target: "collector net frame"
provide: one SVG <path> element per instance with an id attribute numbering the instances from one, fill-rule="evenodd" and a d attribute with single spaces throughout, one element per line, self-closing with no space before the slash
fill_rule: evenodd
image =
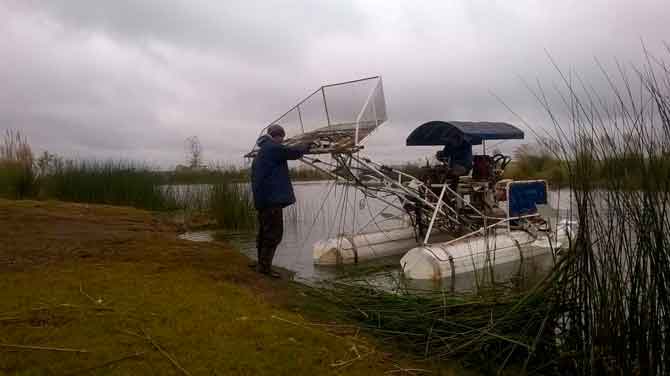
<path id="1" fill-rule="evenodd" d="M 310 150 L 310 154 L 330 153 L 335 151 L 342 152 L 352 152 L 358 150 L 362 141 L 387 120 L 387 113 L 381 76 L 375 76 L 366 78 L 321 86 L 309 95 L 262 129 L 259 136 L 265 133 L 268 127 L 273 124 L 281 125 L 286 131 L 285 145 L 293 145 L 303 143 L 310 143 L 314 146 Z M 257 146 L 255 146 L 247 156 L 251 156 L 255 153 Z"/>

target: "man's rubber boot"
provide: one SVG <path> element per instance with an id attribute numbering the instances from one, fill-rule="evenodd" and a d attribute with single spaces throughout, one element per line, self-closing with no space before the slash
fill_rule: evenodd
<path id="1" fill-rule="evenodd" d="M 256 267 L 256 271 L 260 273 L 268 276 L 274 278 L 281 278 L 281 275 L 277 272 L 273 270 L 270 268 L 263 268 L 259 263 Z"/>

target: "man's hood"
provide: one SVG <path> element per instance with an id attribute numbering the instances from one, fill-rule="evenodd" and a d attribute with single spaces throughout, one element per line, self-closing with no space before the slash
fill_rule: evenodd
<path id="1" fill-rule="evenodd" d="M 256 143 L 259 147 L 268 142 L 273 142 L 272 138 L 269 135 L 265 134 L 261 136 L 260 136 L 257 141 Z"/>

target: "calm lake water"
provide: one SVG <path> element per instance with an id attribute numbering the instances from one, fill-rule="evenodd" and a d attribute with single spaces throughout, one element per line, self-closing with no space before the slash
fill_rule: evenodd
<path id="1" fill-rule="evenodd" d="M 371 279 L 399 278 L 399 262 L 401 255 L 383 258 L 355 265 L 332 267 L 317 266 L 313 264 L 312 253 L 314 242 L 335 237 L 339 234 L 407 226 L 405 220 L 399 211 L 377 200 L 366 198 L 359 191 L 349 186 L 337 185 L 332 182 L 295 182 L 294 187 L 297 203 L 284 210 L 284 237 L 275 255 L 274 264 L 295 273 L 294 279 L 310 282 L 360 273 L 367 274 Z M 238 246 L 241 251 L 252 258 L 256 259 L 255 234 L 243 233 L 228 233 L 227 239 Z M 525 260 L 524 268 L 530 272 L 541 274 L 550 268 L 553 263 L 552 255 L 545 255 Z M 561 216 L 565 218 L 570 200 L 569 190 L 549 192 L 550 207 L 560 208 Z M 476 275 L 472 273 L 457 276 L 455 283 L 456 290 L 468 290 L 473 288 Z M 496 267 L 496 279 L 508 278 L 519 271 L 519 264 Z M 446 282 L 451 286 L 451 281 L 437 282 L 414 282 L 420 288 L 442 288 Z M 190 240 L 207 240 L 212 234 L 205 232 L 186 234 Z"/>

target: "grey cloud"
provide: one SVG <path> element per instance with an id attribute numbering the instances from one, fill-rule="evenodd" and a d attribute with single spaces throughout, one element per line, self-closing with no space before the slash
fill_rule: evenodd
<path id="1" fill-rule="evenodd" d="M 350 33 L 359 30 L 363 20 L 352 3 L 345 1 L 325 1 L 321 2 L 303 1 L 290 2 L 274 1 L 218 1 L 196 0 L 91 1 L 85 0 L 28 0 L 20 3 L 32 10 L 36 10 L 53 17 L 73 28 L 102 33 L 131 42 L 164 41 L 186 49 L 206 49 L 224 53 L 231 58 L 258 58 L 268 64 L 280 64 L 286 61 L 293 63 L 300 61 L 304 52 L 304 45 L 325 34 Z"/>
<path id="2" fill-rule="evenodd" d="M 8 0 L 0 5 L 0 129 L 17 128 L 25 132 L 38 150 L 46 149 L 68 156 L 133 158 L 168 166 L 183 161 L 183 139 L 197 134 L 205 146 L 205 159 L 238 162 L 251 146 L 261 128 L 321 84 L 380 74 L 384 79 L 390 121 L 368 140 L 368 153 L 389 162 L 418 158 L 427 150 L 403 148 L 405 136 L 418 124 L 432 119 L 496 120 L 520 123 L 491 93 L 498 96 L 539 130 L 547 129 L 547 119 L 521 79 L 534 85 L 537 78 L 550 91 L 561 82 L 545 51 L 566 71 L 575 73 L 604 93 L 607 86 L 594 61 L 595 55 L 614 70 L 615 57 L 624 64 L 643 62 L 641 40 L 654 52 L 661 53 L 670 31 L 670 6 L 664 1 L 516 2 L 465 1 L 420 3 L 384 1 L 274 2 L 191 1 L 169 0 L 162 1 Z M 510 152 L 514 145 L 502 144 Z"/>

